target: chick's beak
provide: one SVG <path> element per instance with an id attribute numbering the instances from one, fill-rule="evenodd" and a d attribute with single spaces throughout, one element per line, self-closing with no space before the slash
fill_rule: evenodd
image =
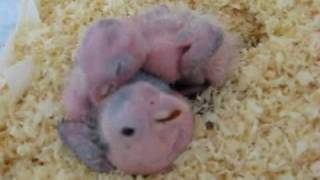
<path id="1" fill-rule="evenodd" d="M 179 109 L 175 109 L 171 110 L 161 110 L 155 113 L 153 119 L 154 117 L 154 120 L 158 123 L 164 123 L 176 120 L 181 114 L 183 112 Z"/>

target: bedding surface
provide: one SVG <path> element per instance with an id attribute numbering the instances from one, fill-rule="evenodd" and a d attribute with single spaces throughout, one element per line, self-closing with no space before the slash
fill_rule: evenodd
<path id="1" fill-rule="evenodd" d="M 126 179 L 173 179 L 202 180 L 225 179 L 289 179 L 305 179 L 320 178 L 320 55 L 320 0 L 314 0 L 205 0 L 171 1 L 141 0 L 137 1 L 121 0 L 41 0 L 37 1 L 21 0 L 25 8 L 20 9 L 24 18 L 18 23 L 14 38 L 8 41 L 5 54 L 0 57 L 0 179 Z M 214 16 L 225 23 L 225 28 L 240 33 L 247 46 L 242 51 L 239 65 L 224 87 L 218 90 L 209 88 L 192 102 L 194 114 L 197 120 L 192 142 L 187 150 L 175 162 L 176 168 L 168 173 L 150 177 L 129 176 L 117 171 L 109 174 L 100 174 L 89 170 L 63 145 L 57 134 L 56 126 L 62 119 L 64 114 L 61 99 L 61 94 L 64 83 L 64 78 L 71 68 L 75 52 L 79 45 L 79 40 L 87 26 L 96 19 L 108 17 L 122 17 L 138 13 L 150 6 L 161 3 L 169 3 L 174 8 L 190 8 Z"/>

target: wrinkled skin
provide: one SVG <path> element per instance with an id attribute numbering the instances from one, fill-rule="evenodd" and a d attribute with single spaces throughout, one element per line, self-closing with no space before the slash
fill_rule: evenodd
<path id="1" fill-rule="evenodd" d="M 140 19 L 139 23 L 141 27 L 147 42 L 151 42 L 150 49 L 146 63 L 143 68 L 148 72 L 157 76 L 171 84 L 171 87 L 188 97 L 192 97 L 210 86 L 217 88 L 221 87 L 224 83 L 236 64 L 243 44 L 238 36 L 225 30 L 224 32 L 219 26 L 219 23 L 214 20 L 194 13 L 188 10 L 172 12 L 166 5 L 161 5 L 150 9 L 140 15 Z"/>
<path id="2" fill-rule="evenodd" d="M 222 86 L 226 80 L 227 76 L 231 73 L 236 64 L 240 54 L 240 50 L 244 47 L 238 35 L 224 30 L 219 26 L 219 22 L 213 19 L 195 13 L 189 10 L 182 10 L 174 12 L 165 5 L 161 5 L 150 9 L 141 15 L 140 27 L 143 27 L 143 31 L 147 42 L 151 42 L 151 50 L 148 55 L 148 59 L 144 67 L 147 72 L 158 76 L 179 89 L 182 93 L 187 95 L 203 91 L 209 84 L 213 87 L 218 88 Z"/>
<path id="3" fill-rule="evenodd" d="M 86 116 L 90 110 L 93 106 L 89 99 L 88 90 L 88 86 L 87 79 L 85 75 L 82 70 L 78 67 L 74 67 L 71 72 L 67 78 L 63 92 L 63 101 L 65 113 L 65 118 L 69 120 L 82 120 L 86 119 Z"/>
<path id="4" fill-rule="evenodd" d="M 223 41 L 223 34 L 220 28 L 217 24 L 213 24 L 206 19 L 190 11 L 181 11 L 173 12 L 166 5 L 161 5 L 153 8 L 142 14 L 138 23 L 146 39 L 146 41 L 150 43 L 150 51 L 147 57 L 148 58 L 144 68 L 147 72 L 154 74 L 169 83 L 174 83 L 182 79 L 185 83 L 197 85 L 200 84 L 204 84 L 206 79 L 203 72 L 202 67 L 208 63 L 209 57 L 213 55 L 220 47 Z"/>
<path id="5" fill-rule="evenodd" d="M 169 85 L 184 95 L 196 94 L 210 85 L 214 87 L 222 87 L 231 68 L 238 57 L 241 46 L 240 40 L 237 35 L 222 30 L 217 23 L 204 18 L 189 11 L 173 12 L 166 6 L 159 6 L 137 16 L 124 19 L 114 19 L 100 20 L 90 26 L 83 39 L 76 57 L 76 62 L 66 82 L 63 97 L 67 121 L 59 123 L 59 133 L 64 143 L 78 156 L 81 161 L 93 170 L 104 172 L 117 168 L 131 174 L 154 174 L 169 169 L 172 163 L 191 141 L 193 120 L 190 108 L 182 96 L 170 89 Z M 147 75 L 139 73 L 143 70 L 157 77 L 152 79 Z"/>
<path id="6" fill-rule="evenodd" d="M 78 52 L 74 69 L 79 68 L 76 73 L 71 74 L 70 76 L 79 76 L 81 73 L 81 78 L 86 80 L 79 80 L 79 77 L 70 77 L 74 82 L 69 82 L 66 86 L 64 96 L 64 101 L 67 117 L 69 119 L 79 119 L 86 114 L 88 107 L 93 107 L 98 105 L 103 98 L 111 94 L 132 77 L 141 69 L 160 78 L 183 94 L 187 96 L 195 94 L 205 89 L 210 85 L 213 87 L 221 87 L 224 83 L 234 64 L 239 56 L 241 45 L 239 37 L 227 31 L 222 31 L 218 23 L 195 13 L 189 10 L 174 12 L 164 5 L 161 5 L 150 9 L 140 15 L 131 17 L 126 19 L 112 19 L 100 20 L 92 24 L 85 35 Z M 81 85 L 81 92 L 75 87 L 75 81 L 83 81 Z"/>
<path id="7" fill-rule="evenodd" d="M 208 62 L 204 67 L 203 65 L 203 69 L 202 73 L 210 83 L 211 86 L 214 87 L 219 88 L 223 86 L 226 81 L 226 80 L 232 73 L 238 64 L 240 56 L 240 51 L 244 46 L 244 45 L 240 40 L 239 36 L 237 34 L 229 32 L 225 32 L 224 39 L 224 41 L 218 51 L 213 55 L 209 58 Z"/>
<path id="8" fill-rule="evenodd" d="M 82 162 L 92 169 L 101 172 L 108 172 L 116 168 L 130 174 L 137 174 L 148 175 L 167 171 L 171 167 L 174 160 L 186 149 L 192 138 L 193 120 L 192 114 L 190 108 L 184 98 L 170 89 L 165 83 L 160 80 L 144 74 L 138 74 L 124 86 L 104 100 L 98 108 L 89 113 L 92 115 L 85 121 L 62 121 L 59 125 L 59 133 L 63 141 L 79 158 Z"/>
<path id="9" fill-rule="evenodd" d="M 66 119 L 71 120 L 80 120 L 84 118 L 91 109 L 98 105 L 101 100 L 106 96 L 110 94 L 134 76 L 136 72 L 140 69 L 146 58 L 145 42 L 141 35 L 130 21 L 113 19 L 108 19 L 104 20 L 99 20 L 91 25 L 86 32 L 76 56 L 76 61 L 74 66 L 67 78 L 63 94 L 63 102 L 65 107 Z"/>
<path id="10" fill-rule="evenodd" d="M 121 20 L 115 19 L 107 19 L 105 20 L 101 20 L 91 25 L 86 34 L 81 44 L 77 57 L 77 63 L 82 70 L 87 79 L 89 95 L 91 101 L 96 104 L 105 96 L 113 92 L 127 81 L 134 76 L 146 59 L 147 47 L 142 35 L 131 21 L 125 19 Z"/>

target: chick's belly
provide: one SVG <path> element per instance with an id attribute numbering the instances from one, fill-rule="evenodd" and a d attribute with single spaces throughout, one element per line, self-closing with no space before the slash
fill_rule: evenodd
<path id="1" fill-rule="evenodd" d="M 167 82 L 173 82 L 180 78 L 179 77 L 178 67 L 180 58 L 180 54 L 178 49 L 173 43 L 159 40 L 155 40 L 154 44 L 151 49 L 150 52 L 147 57 L 147 61 L 143 68 L 145 71 L 151 74 L 155 75 L 159 77 L 163 80 Z"/>

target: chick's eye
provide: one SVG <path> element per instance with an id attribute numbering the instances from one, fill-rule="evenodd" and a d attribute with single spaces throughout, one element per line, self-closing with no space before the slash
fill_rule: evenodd
<path id="1" fill-rule="evenodd" d="M 122 127 L 121 134 L 128 137 L 129 137 L 134 135 L 135 131 L 135 129 L 133 128 L 128 127 L 124 127 L 123 129 Z"/>

